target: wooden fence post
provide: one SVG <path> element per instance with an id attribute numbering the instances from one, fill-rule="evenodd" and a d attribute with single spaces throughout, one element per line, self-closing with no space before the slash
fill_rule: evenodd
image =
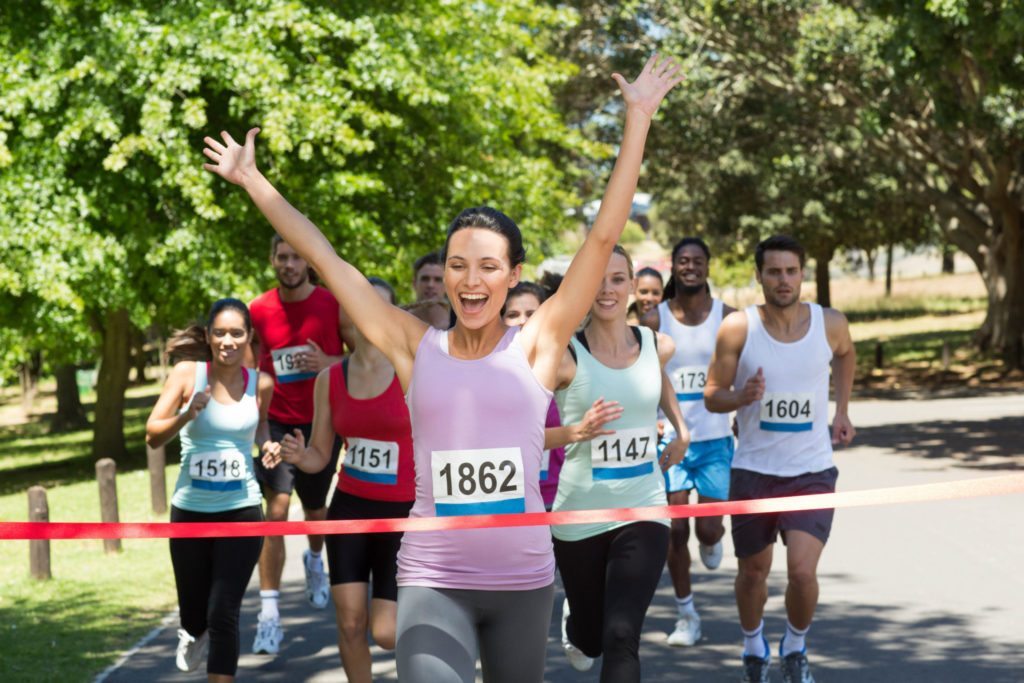
<path id="1" fill-rule="evenodd" d="M 52 579 L 50 557 L 50 540 L 30 540 L 29 544 L 30 550 L 30 572 L 33 579 L 46 580 Z M 32 486 L 28 490 L 29 522 L 49 522 L 49 515 L 46 491 L 42 486 Z"/>
<path id="2" fill-rule="evenodd" d="M 96 462 L 96 472 L 100 495 L 101 521 L 115 523 L 119 522 L 116 482 L 116 462 L 110 458 L 103 458 Z M 121 551 L 121 540 L 116 539 L 104 539 L 104 550 L 108 553 Z"/>
<path id="3" fill-rule="evenodd" d="M 951 349 L 948 340 L 944 341 L 943 342 L 941 350 L 941 360 L 942 368 L 944 371 L 949 370 L 951 362 Z"/>
<path id="4" fill-rule="evenodd" d="M 883 342 L 879 340 L 880 341 L 876 341 L 875 350 L 875 368 L 881 369 L 884 365 L 884 353 Z"/>
<path id="5" fill-rule="evenodd" d="M 164 514 L 167 510 L 167 503 L 165 473 L 166 460 L 164 447 L 150 448 L 147 444 L 147 460 L 151 493 L 151 504 L 154 514 Z"/>

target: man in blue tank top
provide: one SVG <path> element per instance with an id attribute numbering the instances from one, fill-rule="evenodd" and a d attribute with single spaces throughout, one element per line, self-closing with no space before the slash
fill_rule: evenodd
<path id="1" fill-rule="evenodd" d="M 731 501 L 834 492 L 837 473 L 832 457 L 833 445 L 849 445 L 855 433 L 847 412 L 855 367 L 855 354 L 847 321 L 840 312 L 799 300 L 806 251 L 794 238 L 778 235 L 761 242 L 755 251 L 756 275 L 766 302 L 760 306 L 752 306 L 722 321 L 703 397 L 709 411 L 723 413 L 736 410 L 740 441 L 733 460 L 730 488 Z M 781 531 L 787 554 L 788 578 L 786 593 L 787 628 L 779 647 L 784 682 L 813 683 L 807 660 L 805 641 L 818 600 L 817 565 L 831 528 L 833 509 L 732 516 L 732 535 L 739 565 L 735 591 L 744 641 L 743 661 L 746 681 L 768 681 L 770 653 L 763 631 L 763 614 L 775 540 Z M 836 412 L 830 430 L 828 420 L 830 366 L 836 398 Z"/>
<path id="2" fill-rule="evenodd" d="M 710 250 L 704 241 L 696 237 L 684 237 L 676 243 L 671 252 L 672 272 L 661 303 L 645 314 L 641 322 L 655 331 L 668 335 L 675 342 L 675 352 L 664 368 L 672 382 L 681 411 L 690 432 L 691 440 L 683 461 L 664 471 L 669 505 L 681 505 L 690 503 L 690 491 L 696 489 L 698 503 L 727 501 L 734 443 L 729 414 L 709 413 L 704 406 L 703 395 L 709 364 L 715 348 L 716 335 L 723 318 L 735 310 L 712 296 L 708 281 Z M 701 621 L 694 602 L 690 573 L 689 519 L 672 519 L 667 563 L 675 592 L 678 615 L 674 628 L 666 642 L 672 646 L 692 646 L 701 639 Z M 723 517 L 699 517 L 694 523 L 701 559 L 707 569 L 717 569 L 722 558 Z M 671 441 L 675 434 L 668 432 L 662 442 Z"/>

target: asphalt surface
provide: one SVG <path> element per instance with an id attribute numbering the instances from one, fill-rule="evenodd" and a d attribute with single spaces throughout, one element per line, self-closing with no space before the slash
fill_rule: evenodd
<path id="1" fill-rule="evenodd" d="M 1016 683 L 1024 679 L 1024 495 L 839 510 L 819 570 L 821 600 L 807 643 L 815 679 L 821 683 L 876 681 L 967 683 L 977 681 Z M 855 402 L 850 411 L 859 433 L 854 446 L 836 454 L 840 491 L 888 487 L 976 478 L 1024 471 L 1024 396 L 992 396 L 957 399 Z M 643 681 L 738 681 L 741 642 L 732 593 L 736 565 L 727 533 L 725 561 L 712 573 L 696 562 L 693 568 L 696 603 L 703 620 L 703 638 L 694 648 L 669 648 L 664 641 L 676 618 L 671 585 L 666 572 L 646 618 L 641 646 Z M 250 654 L 259 603 L 255 575 L 242 608 L 242 650 L 238 678 L 257 681 L 346 681 L 337 653 L 333 607 L 317 612 L 304 601 L 301 559 L 305 538 L 289 538 L 282 606 L 286 642 L 277 658 Z M 174 669 L 175 621 L 104 680 L 112 682 L 203 680 L 202 670 L 185 676 Z M 562 596 L 559 589 L 549 642 L 546 682 L 597 681 L 599 665 L 586 674 L 572 670 L 561 650 L 557 625 Z M 782 547 L 777 546 L 766 613 L 766 633 L 774 648 L 785 627 L 783 600 L 785 577 Z M 374 676 L 379 681 L 396 680 L 392 655 L 374 647 Z M 776 667 L 771 680 L 782 680 Z"/>

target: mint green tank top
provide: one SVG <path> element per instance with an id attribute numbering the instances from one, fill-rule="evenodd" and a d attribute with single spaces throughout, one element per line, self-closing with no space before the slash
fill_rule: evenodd
<path id="1" fill-rule="evenodd" d="M 618 401 L 624 409 L 621 417 L 605 426 L 606 430 L 615 430 L 615 434 L 567 446 L 553 510 L 575 510 L 640 507 L 666 504 L 664 481 L 657 459 L 657 422 L 662 376 L 653 330 L 640 326 L 641 353 L 631 366 L 621 369 L 609 368 L 596 360 L 577 338 L 571 339 L 577 362 L 576 376 L 567 388 L 555 394 L 564 425 L 578 423 L 594 401 L 601 397 L 608 401 Z M 559 540 L 572 541 L 589 538 L 624 525 L 630 522 L 610 522 L 593 524 L 552 525 L 552 535 Z M 657 520 L 668 526 L 670 520 Z"/>

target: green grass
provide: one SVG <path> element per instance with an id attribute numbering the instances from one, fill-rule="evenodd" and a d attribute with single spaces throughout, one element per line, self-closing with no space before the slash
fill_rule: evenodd
<path id="1" fill-rule="evenodd" d="M 953 315 L 985 309 L 985 302 L 984 298 L 947 296 L 936 296 L 932 297 L 909 297 L 875 298 L 867 300 L 859 300 L 848 306 L 841 308 L 850 322 L 865 322 L 879 320 L 905 319 L 929 315 L 934 316 Z"/>
<path id="2" fill-rule="evenodd" d="M 952 355 L 956 350 L 970 345 L 973 330 L 940 330 L 900 335 L 891 337 L 883 342 L 884 367 L 903 366 L 914 363 L 927 363 L 938 367 L 941 363 L 943 343 L 948 343 Z M 859 372 L 869 371 L 874 367 L 876 338 L 855 342 Z"/>
<path id="3" fill-rule="evenodd" d="M 0 541 L 5 561 L 0 564 L 0 634 L 8 644 L 0 661 L 0 680 L 33 680 L 88 681 L 116 660 L 120 653 L 156 625 L 177 602 L 166 540 L 128 540 L 119 554 L 105 555 L 102 541 L 51 541 L 52 580 L 40 582 L 29 577 L 28 541 Z M 51 521 L 99 521 L 98 486 L 94 480 L 63 485 L 47 491 Z M 121 521 L 166 521 L 166 516 L 154 516 L 150 510 L 148 474 L 144 470 L 119 473 L 117 481 Z M 27 495 L 21 491 L 0 496 L 0 521 L 25 521 L 27 517 Z M 176 464 L 167 468 L 169 487 L 176 475 Z"/>

